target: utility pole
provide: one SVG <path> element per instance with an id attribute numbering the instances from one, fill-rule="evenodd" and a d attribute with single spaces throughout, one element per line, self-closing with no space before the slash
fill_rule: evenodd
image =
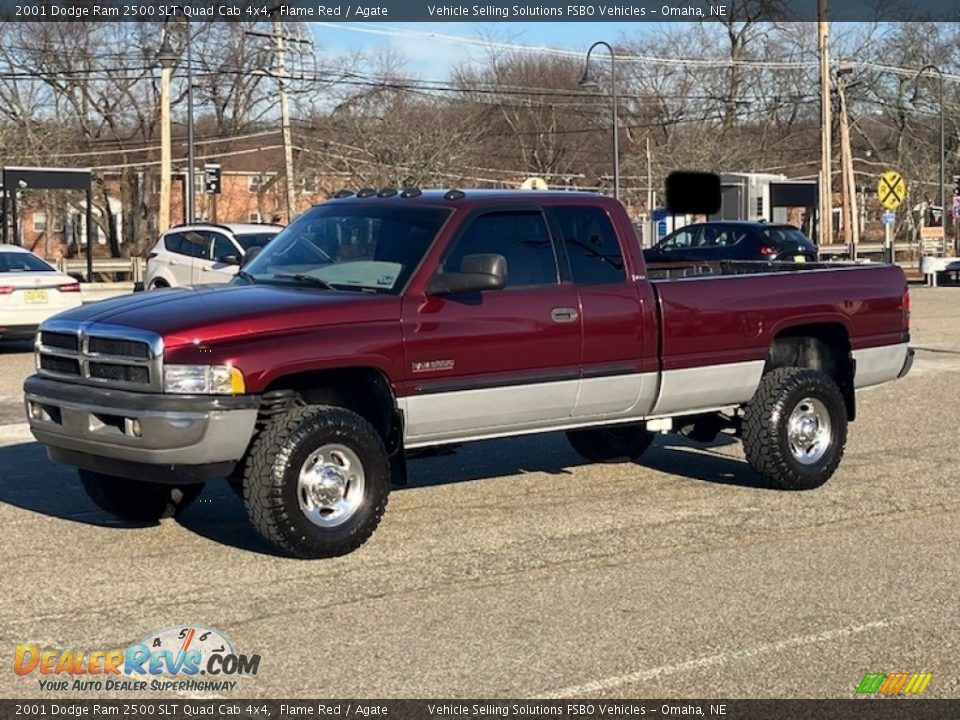
<path id="1" fill-rule="evenodd" d="M 160 178 L 160 193 L 158 213 L 158 234 L 165 232 L 170 226 L 171 172 L 171 152 L 170 89 L 172 69 L 177 60 L 164 27 L 164 36 L 158 55 L 158 60 L 161 66 L 160 100 L 161 112 L 161 155 Z"/>
<path id="2" fill-rule="evenodd" d="M 653 218 L 654 200 L 654 195 L 652 175 L 652 162 L 650 146 L 650 138 L 648 134 L 646 138 L 646 159 L 647 181 L 647 208 L 648 220 L 647 229 L 650 235 L 646 239 L 649 246 L 653 246 L 653 241 L 656 235 L 655 228 L 655 223 Z"/>
<path id="3" fill-rule="evenodd" d="M 821 144 L 820 195 L 819 209 L 820 219 L 818 245 L 822 246 L 832 244 L 832 140 L 831 136 L 832 120 L 829 63 L 829 24 L 827 20 L 827 0 L 818 0 L 818 42 L 820 66 L 821 101 Z"/>
<path id="4" fill-rule="evenodd" d="M 282 139 L 284 150 L 284 162 L 286 182 L 286 200 L 287 222 L 292 222 L 296 213 L 296 206 L 295 183 L 293 163 L 292 139 L 286 81 L 287 81 L 282 23 L 279 18 L 280 3 L 274 7 L 273 31 L 274 47 L 277 64 L 277 70 L 276 74 L 278 83 L 282 130 Z"/>
<path id="5" fill-rule="evenodd" d="M 851 149 L 849 127 L 849 119 L 845 94 L 846 86 L 844 77 L 852 72 L 852 67 L 848 65 L 842 65 L 837 73 L 837 86 L 840 115 L 841 168 L 843 195 L 843 210 L 844 240 L 848 247 L 851 260 L 855 260 L 859 243 L 859 218 L 857 208 L 856 188 Z"/>
<path id="6" fill-rule="evenodd" d="M 187 21 L 186 36 L 187 88 L 188 115 L 187 120 L 188 168 L 186 181 L 187 197 L 185 208 L 185 222 L 192 224 L 196 222 L 195 206 L 196 196 L 195 179 L 196 181 L 195 160 L 194 121 L 194 103 L 192 65 L 192 41 L 190 23 Z"/>

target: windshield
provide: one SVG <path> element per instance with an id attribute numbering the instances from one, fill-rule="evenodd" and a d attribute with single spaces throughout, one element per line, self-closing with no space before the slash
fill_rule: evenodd
<path id="1" fill-rule="evenodd" d="M 0 273 L 7 272 L 55 272 L 56 270 L 45 262 L 31 253 L 25 252 L 0 252 Z"/>
<path id="2" fill-rule="evenodd" d="M 383 204 L 373 201 L 361 201 L 353 203 L 329 203 L 316 206 L 302 215 L 276 236 L 247 266 L 235 282 L 275 283 L 309 285 L 340 290 L 355 290 L 392 294 L 399 293 L 433 241 L 448 215 L 449 210 L 412 205 Z"/>
<path id="3" fill-rule="evenodd" d="M 263 247 L 276 236 L 277 232 L 266 232 L 239 234 L 235 235 L 237 241 L 245 252 L 253 247 Z"/>

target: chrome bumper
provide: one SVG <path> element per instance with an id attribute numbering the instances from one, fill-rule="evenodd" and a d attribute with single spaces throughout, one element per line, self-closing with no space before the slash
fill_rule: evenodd
<path id="1" fill-rule="evenodd" d="M 27 379 L 24 386 L 26 415 L 32 432 L 37 440 L 50 448 L 53 459 L 63 459 L 77 454 L 137 464 L 172 466 L 193 466 L 236 462 L 242 458 L 253 434 L 259 406 L 259 396 L 177 396 L 99 388 L 43 378 L 35 375 Z"/>

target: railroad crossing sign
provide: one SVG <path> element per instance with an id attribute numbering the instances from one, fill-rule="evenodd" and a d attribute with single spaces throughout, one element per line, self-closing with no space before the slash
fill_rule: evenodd
<path id="1" fill-rule="evenodd" d="M 882 174 L 879 180 L 877 190 L 877 196 L 881 204 L 889 210 L 894 210 L 900 206 L 904 200 L 906 196 L 907 185 L 905 180 L 898 170 L 888 170 Z"/>

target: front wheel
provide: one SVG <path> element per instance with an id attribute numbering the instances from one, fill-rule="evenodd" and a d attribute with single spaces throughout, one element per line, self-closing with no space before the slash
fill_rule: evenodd
<path id="1" fill-rule="evenodd" d="M 82 469 L 78 471 L 81 483 L 89 496 L 101 509 L 119 518 L 134 522 L 150 522 L 176 515 L 192 503 L 202 491 L 203 483 L 179 485 L 155 483 L 118 477 Z"/>
<path id="2" fill-rule="evenodd" d="M 644 424 L 595 428 L 567 431 L 566 436 L 573 449 L 589 462 L 622 462 L 637 458 L 647 450 L 654 438 L 654 433 L 647 431 Z"/>
<path id="3" fill-rule="evenodd" d="M 787 490 L 805 490 L 821 486 L 833 475 L 843 456 L 847 432 L 847 411 L 842 393 L 831 377 L 820 371 L 794 367 L 775 369 L 764 376 L 753 399 L 746 406 L 743 423 L 743 444 L 748 463 L 771 487 Z"/>
<path id="4" fill-rule="evenodd" d="M 334 406 L 296 407 L 273 420 L 261 430 L 250 449 L 243 480 L 244 501 L 251 521 L 263 537 L 284 553 L 301 558 L 321 558 L 346 554 L 363 544 L 375 530 L 385 510 L 390 486 L 390 463 L 380 435 L 370 423 L 354 412 Z"/>

